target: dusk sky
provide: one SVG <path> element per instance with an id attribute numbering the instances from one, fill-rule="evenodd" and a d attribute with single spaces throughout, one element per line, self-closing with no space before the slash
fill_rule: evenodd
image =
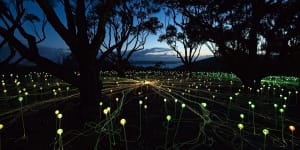
<path id="1" fill-rule="evenodd" d="M 69 49 L 62 39 L 59 36 L 49 23 L 48 23 L 46 27 L 46 40 L 41 43 L 40 46 L 42 47 L 46 47 L 54 49 L 66 50 L 67 51 Z M 151 35 L 148 37 L 144 47 L 146 49 L 162 48 L 169 49 L 169 46 L 165 43 L 167 42 L 161 42 L 157 41 L 159 35 L 163 33 L 165 28 L 163 28 L 158 31 L 156 35 Z M 25 6 L 27 13 L 31 13 L 40 16 L 38 17 L 42 20 L 44 16 L 41 10 L 38 6 L 38 5 L 34 4 L 31 2 L 27 2 L 26 1 Z M 55 7 L 55 10 L 58 15 L 59 14 L 60 19 L 65 23 L 65 17 L 64 12 L 61 5 L 59 5 Z M 203 55 L 212 55 L 212 54 L 208 49 L 206 46 L 202 46 L 202 48 L 200 54 Z M 164 25 L 164 27 L 167 25 L 164 23 L 165 17 L 163 12 L 160 13 L 156 14 L 155 14 Z M 155 51 L 150 54 L 152 55 L 162 55 L 171 54 L 175 55 L 175 52 L 169 51 L 166 53 L 156 53 Z M 44 55 L 49 55 L 49 57 L 54 56 L 51 53 L 61 54 L 62 52 L 49 51 L 49 54 L 46 53 L 48 52 L 44 52 L 43 51 Z M 27 31 L 32 31 L 32 28 L 28 22 L 26 26 Z M 40 24 L 38 22 L 37 26 L 39 30 L 40 28 Z M 144 56 L 147 57 L 147 55 Z"/>

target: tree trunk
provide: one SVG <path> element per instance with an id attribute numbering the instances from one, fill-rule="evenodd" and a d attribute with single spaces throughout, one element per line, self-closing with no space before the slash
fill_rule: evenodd
<path id="1" fill-rule="evenodd" d="M 99 78 L 99 71 L 95 64 L 86 64 L 88 63 L 80 65 L 80 88 L 79 86 L 80 93 L 80 97 L 81 101 L 80 108 L 81 120 L 84 125 L 85 122 L 92 121 L 97 121 L 97 116 L 99 113 L 98 103 L 99 103 L 101 95 L 102 82 Z"/>

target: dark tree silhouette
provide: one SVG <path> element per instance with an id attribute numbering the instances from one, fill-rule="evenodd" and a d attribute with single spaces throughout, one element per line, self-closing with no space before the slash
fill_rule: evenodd
<path id="1" fill-rule="evenodd" d="M 235 1 L 237 0 L 221 1 L 214 0 L 208 1 L 205 0 L 201 1 L 188 0 L 184 1 L 167 0 L 168 6 L 181 12 L 185 16 L 189 18 L 187 34 L 190 38 L 196 41 L 205 41 L 213 43 L 217 46 L 217 51 L 222 57 L 224 63 L 228 65 L 228 71 L 236 73 L 242 79 L 243 83 L 249 86 L 253 86 L 254 80 L 258 81 L 264 76 L 274 73 L 279 73 L 284 74 L 291 71 L 285 66 L 289 65 L 288 61 L 288 57 L 294 56 L 299 50 L 299 8 L 299 1 L 265 1 L 257 0 Z M 265 55 L 265 58 L 275 57 L 274 52 L 279 52 L 280 59 L 262 59 L 259 55 Z"/>
<path id="2" fill-rule="evenodd" d="M 144 49 L 144 47 L 146 40 L 150 34 L 155 34 L 158 29 L 162 27 L 162 25 L 159 21 L 157 17 L 151 17 L 152 13 L 157 13 L 159 10 L 159 6 L 154 4 L 152 1 L 128 1 L 117 8 L 117 9 L 111 16 L 106 26 L 107 35 L 102 45 L 102 49 L 106 51 L 112 49 L 113 49 L 113 53 L 110 53 L 109 57 L 106 58 L 114 65 L 114 69 L 118 74 L 120 76 L 125 76 L 125 72 L 130 65 L 129 60 L 133 53 Z"/>
<path id="3" fill-rule="evenodd" d="M 203 42 L 204 41 L 194 40 L 190 39 L 190 36 L 188 36 L 187 31 L 187 23 L 189 22 L 189 18 L 184 16 L 181 16 L 181 20 L 180 18 L 179 20 L 176 13 L 173 9 L 172 14 L 169 13 L 169 17 L 173 18 L 174 25 L 168 25 L 164 34 L 161 34 L 158 40 L 160 42 L 164 41 L 170 46 L 172 50 L 176 52 L 178 59 L 179 57 L 181 61 L 184 65 L 185 70 L 190 72 L 192 64 L 198 59 Z M 182 21 L 178 23 L 178 20 Z"/>
<path id="4" fill-rule="evenodd" d="M 95 119 L 98 110 L 97 105 L 100 99 L 101 87 L 101 82 L 99 79 L 99 70 L 98 65 L 103 59 L 103 57 L 109 54 L 109 50 L 99 61 L 96 56 L 105 37 L 105 26 L 109 17 L 114 10 L 116 5 L 120 4 L 122 2 L 117 0 L 101 1 L 93 1 L 79 0 L 75 1 L 71 0 L 64 0 L 52 2 L 47 0 L 37 0 L 32 2 L 40 7 L 40 9 L 51 26 L 58 34 L 67 45 L 78 62 L 80 76 L 76 76 L 74 73 L 50 60 L 39 55 L 39 49 L 38 44 L 46 38 L 37 34 L 44 34 L 44 22 L 41 23 L 42 31 L 33 30 L 32 32 L 25 29 L 25 23 L 35 24 L 41 21 L 36 15 L 27 13 L 25 8 L 24 1 L 17 0 L 8 2 L 7 4 L 1 3 L 1 19 L 4 23 L 0 23 L 0 35 L 8 45 L 13 46 L 12 50 L 16 50 L 23 57 L 36 64 L 40 68 L 66 81 L 79 88 L 81 102 L 80 106 L 81 116 L 78 118 L 83 122 Z M 87 15 L 92 13 L 96 15 L 95 19 L 97 20 L 95 28 L 91 29 L 88 25 L 89 21 Z M 64 11 L 64 14 L 58 14 L 54 8 L 55 7 L 62 7 Z M 61 17 L 65 17 L 65 21 L 60 19 Z M 90 32 L 94 32 L 92 37 L 90 36 Z M 27 42 L 21 42 L 24 38 Z"/>

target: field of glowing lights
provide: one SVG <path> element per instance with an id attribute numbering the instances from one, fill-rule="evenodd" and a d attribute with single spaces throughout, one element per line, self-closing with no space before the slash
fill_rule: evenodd
<path id="1" fill-rule="evenodd" d="M 79 90 L 47 73 L 32 72 L 27 74 L 0 74 L 1 85 L 0 102 L 0 149 L 44 149 L 71 150 L 86 141 L 81 141 L 81 137 L 90 137 L 90 144 L 94 145 L 95 149 L 145 149 L 149 150 L 168 149 L 272 149 L 300 149 L 300 133 L 298 129 L 300 121 L 298 108 L 300 104 L 298 91 L 299 87 L 299 79 L 294 77 L 271 76 L 262 80 L 259 88 L 245 87 L 234 74 L 225 73 L 193 72 L 188 79 L 183 72 L 165 71 L 147 71 L 127 72 L 126 78 L 119 78 L 115 72 L 106 71 L 100 73 L 103 84 L 102 97 L 99 101 L 99 122 L 87 122 L 85 128 L 76 128 L 76 125 L 70 123 L 76 121 L 76 114 L 71 114 L 78 103 Z"/>

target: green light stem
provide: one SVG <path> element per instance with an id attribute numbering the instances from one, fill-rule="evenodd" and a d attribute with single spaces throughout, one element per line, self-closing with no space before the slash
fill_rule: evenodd
<path id="1" fill-rule="evenodd" d="M 228 121 L 230 113 L 231 105 L 231 101 L 230 99 L 229 104 L 227 108 L 227 113 L 226 117 L 227 121 Z"/>
<path id="2" fill-rule="evenodd" d="M 23 132 L 23 138 L 25 138 L 26 137 L 25 128 L 24 118 L 23 113 L 23 105 L 21 101 L 20 103 L 20 109 L 21 117 Z"/>
<path id="3" fill-rule="evenodd" d="M 252 116 L 253 120 L 252 118 L 253 128 L 253 134 L 255 135 L 256 134 L 255 123 L 255 117 L 254 108 L 252 112 L 254 113 L 252 113 L 253 115 L 252 114 L 253 118 Z"/>
<path id="4" fill-rule="evenodd" d="M 166 103 L 168 102 L 164 102 L 165 115 L 166 114 L 168 114 L 167 105 Z"/>
<path id="5" fill-rule="evenodd" d="M 126 150 L 128 150 L 128 145 L 126 133 L 125 126 L 123 126 L 123 130 L 124 134 L 125 144 Z"/>
<path id="6" fill-rule="evenodd" d="M 177 112 L 177 107 L 176 109 L 177 105 L 176 104 L 178 103 L 175 103 L 174 108 L 174 116 L 176 116 Z"/>
<path id="7" fill-rule="evenodd" d="M 180 112 L 180 114 L 176 127 L 175 133 L 173 138 L 173 142 L 176 142 L 175 141 L 175 139 L 177 135 L 179 126 L 182 118 L 183 110 L 185 109 L 182 108 Z M 175 144 L 175 143 L 174 143 L 174 144 Z"/>
<path id="8" fill-rule="evenodd" d="M 143 105 L 139 105 L 139 133 L 138 140 L 141 136 L 142 132 L 142 126 L 141 119 L 142 121 L 141 116 L 142 116 L 141 111 L 142 108 L 140 107 Z"/>
<path id="9" fill-rule="evenodd" d="M 250 119 L 250 105 L 248 105 L 248 118 L 247 116 L 248 120 L 248 123 L 250 121 L 249 117 Z"/>
<path id="10" fill-rule="evenodd" d="M 281 121 L 282 125 L 281 124 L 282 128 L 281 131 L 282 135 L 282 140 L 285 144 L 286 142 L 284 136 L 284 117 L 283 113 L 281 113 L 282 123 Z"/>
<path id="11" fill-rule="evenodd" d="M 266 135 L 264 135 L 264 137 L 263 150 L 267 149 L 266 148 Z"/>
<path id="12" fill-rule="evenodd" d="M 102 106 L 99 107 L 99 113 L 100 111 L 99 116 L 99 120 L 101 120 L 102 116 Z"/>
<path id="13" fill-rule="evenodd" d="M 165 140 L 164 149 L 166 150 L 167 149 L 168 141 L 168 131 L 169 121 L 167 121 L 166 132 L 165 136 Z"/>
<path id="14" fill-rule="evenodd" d="M 277 130 L 278 126 L 278 120 L 277 117 L 278 119 L 276 107 L 274 110 L 275 112 L 275 127 Z"/>
<path id="15" fill-rule="evenodd" d="M 243 150 L 243 137 L 242 130 L 240 130 L 241 143 L 241 150 Z"/>
<path id="16" fill-rule="evenodd" d="M 114 131 L 113 123 L 112 122 L 112 118 L 110 114 L 110 111 L 109 113 L 109 118 L 111 125 L 111 131 Z M 112 141 L 113 139 L 112 144 L 115 145 L 116 144 L 114 134 L 112 136 Z"/>
<path id="17" fill-rule="evenodd" d="M 63 150 L 62 136 L 60 134 L 59 137 L 59 150 Z"/>
<path id="18" fill-rule="evenodd" d="M 58 122 L 58 129 L 61 128 L 61 119 L 59 119 Z"/>

